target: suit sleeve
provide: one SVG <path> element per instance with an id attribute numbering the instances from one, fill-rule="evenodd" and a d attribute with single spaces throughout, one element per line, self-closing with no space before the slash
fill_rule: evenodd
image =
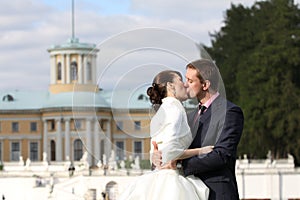
<path id="1" fill-rule="evenodd" d="M 243 128 L 244 119 L 242 110 L 237 106 L 233 106 L 228 109 L 225 116 L 225 120 L 223 128 L 219 127 L 219 131 L 221 131 L 220 136 L 214 147 L 213 151 L 209 153 L 204 155 L 196 156 L 190 158 L 183 161 L 184 172 L 185 176 L 193 174 L 199 174 L 224 168 L 225 167 L 234 161 L 235 162 L 238 143 L 239 143 Z"/>

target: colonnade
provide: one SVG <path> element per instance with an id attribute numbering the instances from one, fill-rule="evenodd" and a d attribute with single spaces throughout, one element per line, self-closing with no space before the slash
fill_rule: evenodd
<path id="1" fill-rule="evenodd" d="M 102 155 L 100 154 L 105 154 L 107 159 L 110 157 L 112 145 L 111 142 L 111 138 L 110 119 L 101 119 L 105 124 L 106 129 L 102 130 L 99 123 L 99 119 L 97 119 L 90 117 L 82 118 L 79 120 L 84 120 L 86 124 L 84 129 L 80 130 L 71 130 L 70 125 L 71 118 L 63 118 L 63 120 L 59 118 L 49 119 L 43 119 L 44 126 L 43 133 L 43 152 L 47 152 L 47 155 L 51 155 L 51 146 L 50 144 L 51 140 L 55 140 L 55 161 L 59 162 L 63 161 L 67 161 L 67 159 L 74 160 L 74 141 L 77 139 L 81 139 L 83 146 L 82 152 L 88 151 L 88 162 L 91 166 L 91 164 L 98 164 L 93 162 L 94 157 L 96 161 L 101 159 Z M 55 120 L 55 130 L 49 131 L 48 124 L 48 120 Z M 104 147 L 101 148 L 101 141 L 103 141 Z M 104 152 L 100 151 L 104 148 Z M 64 130 L 61 128 L 64 127 Z"/>
<path id="2" fill-rule="evenodd" d="M 63 84 L 70 84 L 72 83 L 71 76 L 71 63 L 76 60 L 78 73 L 77 72 L 78 78 L 77 83 L 80 84 L 84 84 L 95 83 L 95 76 L 92 75 L 95 74 L 96 68 L 96 55 L 91 55 L 84 53 L 76 55 L 77 59 L 72 59 L 71 61 L 71 53 L 67 53 L 65 54 L 61 54 L 59 60 L 58 59 L 55 55 L 51 55 L 51 72 L 50 83 L 53 84 L 57 84 L 57 73 L 58 75 L 57 67 L 57 63 L 61 62 L 61 78 L 60 83 Z M 89 77 L 90 76 L 91 80 L 88 80 L 88 73 L 90 73 Z M 90 69 L 87 68 L 90 67 Z"/>

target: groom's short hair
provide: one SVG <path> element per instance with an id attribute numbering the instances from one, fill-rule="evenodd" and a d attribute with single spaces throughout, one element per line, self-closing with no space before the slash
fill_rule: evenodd
<path id="1" fill-rule="evenodd" d="M 198 79 L 199 77 L 200 82 L 204 82 L 205 80 L 209 80 L 211 89 L 215 91 L 218 91 L 219 82 L 220 76 L 219 71 L 217 67 L 213 61 L 208 59 L 198 59 L 200 60 L 196 60 L 188 64 L 187 63 L 186 69 L 190 68 L 192 69 L 196 69 L 198 73 L 197 72 Z"/>

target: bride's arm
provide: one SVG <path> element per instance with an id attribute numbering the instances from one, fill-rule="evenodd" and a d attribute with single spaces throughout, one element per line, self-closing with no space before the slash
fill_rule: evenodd
<path id="1" fill-rule="evenodd" d="M 204 147 L 192 149 L 188 149 L 184 150 L 183 154 L 175 160 L 179 160 L 189 158 L 193 156 L 199 155 L 202 154 L 206 154 L 212 151 L 214 146 L 206 146 Z"/>
<path id="2" fill-rule="evenodd" d="M 183 154 L 181 156 L 174 160 L 172 160 L 162 166 L 159 167 L 159 169 L 176 169 L 176 166 L 177 160 L 181 160 L 183 159 L 190 158 L 190 157 L 202 154 L 206 154 L 212 151 L 214 146 L 204 146 L 206 147 L 192 149 L 188 149 L 184 150 Z"/>

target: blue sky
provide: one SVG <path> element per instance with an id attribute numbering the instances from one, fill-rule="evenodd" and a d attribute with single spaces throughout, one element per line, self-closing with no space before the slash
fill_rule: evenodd
<path id="1" fill-rule="evenodd" d="M 121 14 L 125 14 L 129 13 L 130 1 L 128 0 L 78 0 L 74 0 L 75 9 L 94 10 L 105 15 Z M 63 0 L 65 1 L 59 0 L 43 0 L 45 3 L 51 6 L 61 10 L 69 10 L 72 4 L 72 0 Z"/>
<path id="2" fill-rule="evenodd" d="M 225 11 L 230 7 L 231 3 L 252 6 L 255 0 L 170 0 L 75 0 L 75 35 L 79 38 L 80 42 L 96 44 L 101 49 L 100 62 L 109 63 L 112 51 L 121 53 L 134 47 L 136 43 L 150 45 L 154 44 L 158 47 L 169 48 L 170 52 L 178 50 L 187 57 L 191 58 L 189 53 L 193 53 L 187 44 L 191 42 L 200 43 L 210 46 L 210 39 L 209 34 L 219 30 L 223 23 Z M 50 60 L 47 50 L 51 45 L 65 43 L 71 35 L 71 0 L 11 0 L 9 1 L 0 1 L 0 90 L 47 90 L 50 82 Z M 108 73 L 102 81 L 104 86 L 119 81 L 120 74 L 116 73 L 121 67 L 124 73 L 132 72 L 128 67 L 135 63 L 134 67 L 148 65 L 155 62 L 157 66 L 171 66 L 184 73 L 185 60 L 180 60 L 176 57 L 151 51 L 134 52 L 134 56 L 122 57 L 122 62 Z M 156 37 L 142 31 L 131 31 L 154 27 L 163 31 L 162 35 Z M 136 76 L 145 79 L 150 79 L 151 75 L 150 71 L 147 76 Z M 299 4 L 300 0 L 294 1 Z M 127 35 L 129 31 L 132 35 Z M 143 59 L 148 61 L 143 63 Z"/>

